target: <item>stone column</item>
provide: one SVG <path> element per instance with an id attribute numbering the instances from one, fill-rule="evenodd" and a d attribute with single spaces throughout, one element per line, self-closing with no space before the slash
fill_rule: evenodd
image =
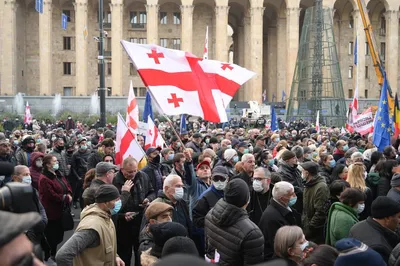
<path id="1" fill-rule="evenodd" d="M 387 58 L 386 63 L 387 74 L 390 86 L 394 92 L 398 92 L 399 88 L 398 80 L 399 70 L 399 65 L 398 67 L 399 61 L 399 12 L 394 10 L 388 10 L 385 14 L 387 27 L 386 37 L 387 48 L 386 53 Z"/>
<path id="2" fill-rule="evenodd" d="M 228 42 L 228 35 L 227 30 L 228 20 L 229 6 L 227 5 L 218 5 L 215 7 L 216 27 L 216 43 L 215 47 L 216 59 L 217 60 L 225 62 L 228 62 L 228 49 L 229 51 Z"/>
<path id="3" fill-rule="evenodd" d="M 251 93 L 248 93 L 251 98 L 250 100 L 256 101 L 262 104 L 263 82 L 263 16 L 265 8 L 261 6 L 261 7 L 250 7 L 251 19 L 251 44 L 250 57 L 251 65 L 250 69 L 258 74 L 250 80 L 251 88 Z"/>
<path id="4" fill-rule="evenodd" d="M 287 77 L 286 70 L 287 70 L 286 66 L 288 63 L 287 58 L 287 54 L 285 48 L 287 44 L 286 33 L 286 19 L 278 17 L 277 22 L 277 57 L 275 62 L 277 67 L 277 79 L 276 90 L 275 95 L 272 96 L 276 102 L 281 100 L 282 91 L 286 91 L 286 83 Z"/>
<path id="5" fill-rule="evenodd" d="M 365 78 L 366 54 L 365 56 L 366 51 L 365 49 L 366 37 L 363 24 L 362 19 L 358 10 L 353 11 L 353 16 L 355 25 L 354 29 L 355 31 L 354 35 L 357 37 L 358 47 L 358 56 L 357 67 L 353 66 L 353 75 L 354 85 L 353 94 L 356 88 L 356 84 L 358 83 L 358 94 L 360 98 L 365 98 L 364 90 L 367 88 L 365 84 L 366 79 Z M 355 41 L 356 37 L 352 40 L 354 43 L 356 45 Z M 373 73 L 371 68 L 370 73 L 371 74 Z M 354 50 L 353 52 L 353 59 L 354 57 Z M 352 61 L 354 65 L 354 60 L 352 60 Z"/>
<path id="6" fill-rule="evenodd" d="M 52 4 L 51 0 L 44 0 L 43 7 L 43 14 L 39 14 L 39 38 L 40 72 L 40 95 L 46 94 L 48 96 L 52 94 L 53 90 L 53 80 L 52 76 L 53 72 L 52 55 L 52 44 L 53 46 L 52 37 Z"/>
<path id="7" fill-rule="evenodd" d="M 193 52 L 193 14 L 194 6 L 192 5 L 182 5 L 180 6 L 181 12 L 181 20 L 182 18 L 181 25 L 181 50 L 189 52 Z"/>
<path id="8" fill-rule="evenodd" d="M 88 41 L 84 34 L 85 28 L 88 24 L 87 0 L 75 0 L 74 6 L 75 8 L 75 35 L 76 69 L 76 83 L 75 96 L 83 96 L 87 95 L 88 91 Z"/>
<path id="9" fill-rule="evenodd" d="M 290 92 L 296 63 L 299 45 L 299 24 L 300 8 L 294 7 L 296 8 L 288 8 L 286 15 L 287 20 L 286 21 L 286 26 L 287 31 L 286 33 L 287 51 L 286 80 L 285 88 L 284 88 L 286 96 L 285 100 L 287 101 L 290 96 Z M 281 101 L 282 97 L 282 93 L 281 95 L 277 95 L 277 101 Z"/>
<path id="10" fill-rule="evenodd" d="M 112 0 L 110 4 L 112 17 L 111 31 L 112 31 L 111 49 L 112 77 L 111 76 L 112 83 L 112 94 L 115 95 L 122 96 L 123 82 L 122 73 L 123 75 L 123 54 L 122 47 L 120 42 L 123 38 L 123 0 Z"/>
<path id="11" fill-rule="evenodd" d="M 160 5 L 152 3 L 154 4 L 148 4 L 146 5 L 147 17 L 147 43 L 150 44 L 159 44 L 158 36 L 159 12 L 159 6 Z"/>
<path id="12" fill-rule="evenodd" d="M 268 76 L 267 97 L 268 101 L 272 101 L 273 95 L 277 95 L 277 71 L 278 67 L 277 60 L 278 47 L 277 42 L 277 28 L 274 26 L 272 26 L 268 28 L 268 50 L 267 48 L 268 54 L 266 63 L 268 66 Z"/>
<path id="13" fill-rule="evenodd" d="M 16 73 L 17 67 L 16 59 L 17 55 L 16 37 L 17 33 L 16 24 L 16 13 L 18 6 L 15 0 L 4 0 L 2 8 L 2 13 L 0 18 L 2 26 L 2 30 L 0 34 L 2 45 L 2 58 L 0 68 L 1 72 L 0 87 L 0 94 L 15 95 L 17 91 Z"/>
<path id="14" fill-rule="evenodd" d="M 245 63 L 245 51 L 246 53 L 245 46 L 245 35 L 244 28 L 241 24 L 237 29 L 237 35 L 238 35 L 237 39 L 237 43 L 235 43 L 235 46 L 237 46 L 238 60 L 237 64 L 243 67 L 244 67 Z M 243 101 L 244 99 L 245 89 L 244 91 L 244 86 L 241 86 L 238 92 L 238 99 L 239 101 Z"/>

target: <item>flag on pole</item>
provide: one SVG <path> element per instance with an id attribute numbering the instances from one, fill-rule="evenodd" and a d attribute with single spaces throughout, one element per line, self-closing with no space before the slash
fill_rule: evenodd
<path id="1" fill-rule="evenodd" d="M 62 28 L 63 30 L 67 30 L 68 18 L 68 16 L 63 13 L 62 14 Z"/>
<path id="2" fill-rule="evenodd" d="M 186 114 L 200 117 L 207 121 L 219 123 L 228 121 L 226 108 L 240 86 L 255 75 L 255 73 L 237 65 L 213 60 L 203 60 L 187 52 L 169 49 L 155 45 L 139 44 L 124 41 L 121 42 L 136 68 L 143 82 L 148 88 L 155 105 L 159 107 L 160 111 L 167 115 L 177 115 Z"/>
<path id="3" fill-rule="evenodd" d="M 180 132 L 181 136 L 183 134 L 188 134 L 187 130 L 186 115 L 187 114 L 183 114 L 181 115 L 180 128 Z"/>
<path id="4" fill-rule="evenodd" d="M 278 126 L 276 114 L 275 110 L 273 106 L 271 106 L 271 127 L 270 127 L 272 131 L 278 130 Z"/>
<path id="5" fill-rule="evenodd" d="M 126 121 L 127 125 L 131 130 L 135 135 L 138 129 L 139 119 L 139 107 L 138 107 L 136 98 L 134 93 L 132 81 L 130 81 L 130 86 L 129 90 L 128 103 L 126 117 Z"/>
<path id="6" fill-rule="evenodd" d="M 143 112 L 143 120 L 146 124 L 148 122 L 147 120 L 149 116 L 153 119 L 154 119 L 153 111 L 152 109 L 151 96 L 148 90 L 146 94 L 146 95 L 144 111 Z"/>
<path id="7" fill-rule="evenodd" d="M 43 3 L 44 5 L 43 1 L 45 0 L 35 0 L 35 9 L 38 13 L 43 14 Z"/>
<path id="8" fill-rule="evenodd" d="M 390 136 L 391 128 L 389 114 L 389 108 L 387 88 L 388 88 L 388 82 L 385 74 L 384 76 L 384 82 L 382 87 L 379 105 L 378 110 L 376 113 L 374 123 L 373 139 L 373 143 L 378 149 L 381 153 L 385 147 L 390 145 Z"/>
<path id="9" fill-rule="evenodd" d="M 341 131 L 341 135 L 345 135 L 346 133 L 346 131 L 342 126 Z"/>
<path id="10" fill-rule="evenodd" d="M 28 124 L 28 125 L 32 123 L 32 118 L 30 110 L 30 107 L 27 101 L 26 105 L 24 119 L 24 124 Z"/>
<path id="11" fill-rule="evenodd" d="M 395 98 L 394 113 L 393 117 L 394 131 L 394 137 L 397 139 L 400 133 L 400 107 L 399 105 L 397 93 L 396 92 Z"/>
<path id="12" fill-rule="evenodd" d="M 205 43 L 204 50 L 203 59 L 208 60 L 208 27 L 207 25 L 206 30 Z"/>
<path id="13" fill-rule="evenodd" d="M 143 157 L 145 153 L 141 147 L 128 127 L 120 114 L 118 112 L 118 117 L 116 137 L 115 158 L 116 165 L 121 166 L 124 159 L 131 157 L 135 158 L 139 162 Z"/>
<path id="14" fill-rule="evenodd" d="M 356 72 L 355 91 L 353 96 L 353 100 L 351 104 L 351 120 L 349 124 L 352 125 L 353 121 L 355 121 L 357 117 L 358 113 L 358 107 L 359 109 L 358 102 L 359 93 L 358 86 L 358 79 L 359 75 L 358 74 L 359 72 L 357 62 L 358 64 L 358 42 L 357 37 L 355 41 L 354 54 L 354 63 L 356 68 Z"/>
<path id="15" fill-rule="evenodd" d="M 161 135 L 159 132 L 157 127 L 150 116 L 148 116 L 148 120 L 147 122 L 148 128 L 145 140 L 145 150 L 146 150 L 150 147 L 154 147 L 159 148 L 157 147 L 163 148 L 164 142 L 164 141 Z"/>
<path id="16" fill-rule="evenodd" d="M 318 134 L 320 131 L 319 116 L 319 110 L 317 111 L 316 122 L 316 130 Z"/>
<path id="17" fill-rule="evenodd" d="M 285 102 L 286 95 L 285 91 L 282 91 L 282 102 Z"/>

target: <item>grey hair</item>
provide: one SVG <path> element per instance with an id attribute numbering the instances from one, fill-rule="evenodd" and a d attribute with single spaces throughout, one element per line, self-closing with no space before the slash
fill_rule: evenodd
<path id="1" fill-rule="evenodd" d="M 14 167 L 14 175 L 19 176 L 22 172 L 24 170 L 28 168 L 27 166 L 23 165 L 18 165 Z"/>
<path id="2" fill-rule="evenodd" d="M 303 235 L 303 232 L 301 228 L 297 226 L 284 226 L 280 228 L 279 228 L 277 232 L 276 233 L 274 243 L 274 249 L 275 253 L 278 257 L 286 259 L 290 257 L 288 250 L 289 248 L 293 247 L 298 240 L 302 239 Z"/>
<path id="3" fill-rule="evenodd" d="M 163 186 L 163 191 L 165 194 L 166 190 L 166 186 L 171 187 L 173 183 L 175 183 L 176 180 L 181 180 L 181 177 L 177 175 L 171 174 L 167 176 L 164 181 Z"/>
<path id="4" fill-rule="evenodd" d="M 138 163 L 136 159 L 132 157 L 128 157 L 123 160 L 122 168 L 126 168 L 129 165 L 136 164 Z"/>
<path id="5" fill-rule="evenodd" d="M 280 181 L 275 184 L 273 189 L 272 191 L 272 195 L 273 199 L 277 200 L 286 195 L 292 190 L 294 190 L 294 188 L 292 184 L 288 182 L 284 181 Z"/>
<path id="6" fill-rule="evenodd" d="M 261 167 L 257 167 L 254 171 L 254 173 L 259 172 L 263 174 L 266 178 L 271 178 L 271 174 L 269 170 L 267 168 Z"/>
<path id="7" fill-rule="evenodd" d="M 252 154 L 246 153 L 248 154 L 244 154 L 241 159 L 241 162 L 246 162 L 248 159 L 253 158 L 254 158 L 254 155 Z"/>
<path id="8" fill-rule="evenodd" d="M 351 156 L 351 160 L 353 163 L 359 161 L 359 159 L 361 159 L 361 163 L 362 161 L 363 163 L 364 157 L 362 153 L 357 151 L 358 152 L 354 152 Z"/>

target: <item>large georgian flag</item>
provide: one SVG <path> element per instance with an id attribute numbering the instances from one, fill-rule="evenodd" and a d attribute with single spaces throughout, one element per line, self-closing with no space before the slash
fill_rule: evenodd
<path id="1" fill-rule="evenodd" d="M 201 117 L 206 120 L 212 122 L 223 122 L 227 121 L 227 115 L 225 109 L 240 86 L 253 77 L 255 73 L 239 66 L 234 64 L 223 63 L 215 60 L 204 60 L 184 51 L 174 50 L 165 48 L 155 45 L 138 44 L 125 41 L 121 42 L 135 66 L 144 83 L 148 88 L 154 100 L 164 114 L 169 115 L 173 115 L 188 114 Z"/>
<path id="2" fill-rule="evenodd" d="M 24 123 L 27 124 L 31 124 L 32 122 L 32 116 L 30 111 L 30 107 L 27 101 L 26 105 L 24 119 Z"/>

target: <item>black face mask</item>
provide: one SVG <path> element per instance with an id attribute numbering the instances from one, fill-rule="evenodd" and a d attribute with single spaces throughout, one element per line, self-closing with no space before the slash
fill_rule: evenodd
<path id="1" fill-rule="evenodd" d="M 57 146 L 57 149 L 61 150 L 60 151 L 64 150 L 64 146 Z"/>
<path id="2" fill-rule="evenodd" d="M 182 139 L 182 141 L 185 145 L 188 141 L 188 139 Z"/>
<path id="3" fill-rule="evenodd" d="M 67 153 L 69 154 L 73 154 L 73 151 L 68 150 Z"/>
<path id="4" fill-rule="evenodd" d="M 33 152 L 34 151 L 34 147 L 29 147 L 29 146 L 25 148 L 27 152 Z"/>
<path id="5" fill-rule="evenodd" d="M 160 163 L 160 159 L 161 159 L 160 155 L 158 155 L 152 159 L 152 162 L 156 164 Z"/>

